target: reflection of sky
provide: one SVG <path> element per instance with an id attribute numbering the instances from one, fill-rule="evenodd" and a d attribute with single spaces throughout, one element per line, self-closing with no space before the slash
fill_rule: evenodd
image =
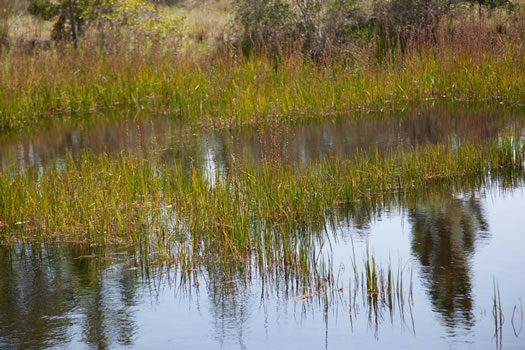
<path id="1" fill-rule="evenodd" d="M 468 277 L 471 287 L 473 324 L 468 327 L 459 322 L 454 329 L 446 326 L 439 305 L 433 305 L 429 293 L 432 287 L 431 274 L 425 274 L 420 258 L 413 250 L 413 226 L 407 210 L 393 210 L 376 218 L 365 228 L 357 228 L 351 225 L 338 230 L 338 239 L 332 243 L 335 272 L 344 265 L 342 282 L 346 285 L 351 272 L 352 240 L 356 254 L 356 261 L 360 270 L 367 247 L 379 264 L 405 267 L 405 282 L 409 281 L 410 269 L 413 268 L 414 298 L 413 316 L 415 323 L 415 336 L 409 317 L 404 324 L 397 313 L 391 319 L 387 311 L 383 313 L 377 334 L 368 321 L 368 309 L 360 303 L 357 315 L 351 323 L 346 307 L 342 306 L 328 310 L 326 327 L 322 307 L 295 300 L 294 295 L 279 299 L 269 290 L 269 298 L 262 302 L 259 281 L 255 279 L 251 288 L 246 289 L 239 285 L 226 285 L 215 295 L 207 281 L 203 279 L 198 289 L 192 289 L 192 295 L 182 293 L 176 284 L 167 284 L 151 289 L 124 264 L 120 263 L 111 268 L 106 267 L 100 272 L 86 270 L 79 260 L 60 260 L 61 284 L 75 290 L 74 297 L 66 303 L 75 307 L 64 313 L 70 325 L 68 335 L 73 348 L 83 348 L 88 336 L 98 337 L 112 348 L 120 348 L 130 344 L 135 348 L 168 349 L 179 348 L 198 349 L 279 349 L 283 348 L 322 349 L 327 344 L 330 349 L 352 348 L 365 349 L 493 349 L 495 344 L 492 338 L 494 326 L 491 314 L 492 280 L 495 276 L 500 287 L 505 318 L 503 348 L 524 348 L 525 334 L 515 338 L 511 326 L 512 309 L 525 295 L 525 281 L 523 277 L 525 232 L 525 195 L 522 188 L 505 194 L 489 190 L 485 196 L 477 195 L 489 233 L 475 232 L 474 249 L 466 253 L 468 264 Z M 460 202 L 465 204 L 470 195 L 459 196 L 432 202 L 432 207 L 442 213 L 452 201 L 454 210 Z M 429 204 L 424 202 L 413 204 L 421 211 L 428 210 Z M 53 267 L 47 267 L 49 276 L 53 276 Z M 348 296 L 344 290 L 343 299 Z"/>
<path id="2" fill-rule="evenodd" d="M 254 286 L 248 294 L 230 296 L 232 300 L 225 302 L 230 312 L 217 312 L 218 305 L 213 305 L 206 289 L 201 286 L 199 295 L 194 297 L 190 303 L 185 299 L 174 299 L 172 293 L 165 293 L 153 308 L 143 303 L 136 317 L 145 320 L 137 338 L 137 345 L 148 345 L 151 333 L 156 348 L 170 348 L 169 343 L 194 348 L 232 348 L 265 349 L 290 348 L 321 349 L 328 343 L 328 348 L 338 349 L 347 347 L 369 349 L 442 349 L 446 348 L 491 349 L 495 347 L 493 339 L 494 326 L 491 314 L 492 277 L 496 275 L 502 294 L 503 310 L 506 316 L 504 327 L 504 348 L 525 346 L 525 335 L 515 338 L 509 321 L 514 305 L 525 296 L 525 282 L 522 271 L 525 261 L 523 234 L 521 228 L 525 228 L 525 218 L 520 209 L 525 207 L 525 197 L 519 190 L 512 194 L 504 196 L 493 193 L 482 199 L 481 203 L 490 231 L 489 238 L 476 241 L 470 264 L 470 276 L 472 287 L 474 325 L 463 329 L 460 322 L 455 330 L 444 326 L 440 311 L 435 309 L 429 300 L 428 283 L 421 272 L 422 267 L 417 257 L 412 254 L 411 243 L 411 225 L 408 217 L 397 211 L 384 215 L 371 224 L 365 235 L 350 227 L 340 230 L 338 242 L 332 245 L 335 263 L 343 262 L 347 272 L 351 274 L 352 236 L 356 254 L 358 267 L 363 265 L 364 253 L 367 247 L 380 264 L 387 265 L 390 260 L 393 267 L 405 266 L 407 277 L 413 266 L 415 337 L 413 333 L 409 318 L 403 326 L 398 316 L 394 316 L 392 325 L 389 314 L 385 313 L 377 335 L 368 322 L 368 313 L 366 307 L 361 306 L 356 319 L 351 323 L 346 309 L 330 310 L 328 317 L 328 325 L 326 329 L 322 310 L 308 308 L 302 301 L 295 301 L 293 297 L 285 300 L 267 299 L 265 304 L 260 304 L 260 291 L 255 280 Z M 246 308 L 243 315 L 239 311 L 239 303 L 245 302 Z M 158 319 L 170 320 L 159 325 Z"/>

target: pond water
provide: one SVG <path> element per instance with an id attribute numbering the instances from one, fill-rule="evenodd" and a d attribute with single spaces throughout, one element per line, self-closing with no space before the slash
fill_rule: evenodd
<path id="1" fill-rule="evenodd" d="M 96 120 L 86 124 L 69 124 L 47 128 L 35 133 L 0 141 L 0 170 L 16 164 L 17 168 L 51 166 L 63 163 L 66 154 L 77 156 L 83 152 L 118 154 L 122 152 L 137 153 L 166 162 L 174 161 L 193 162 L 196 166 L 207 167 L 212 163 L 221 168 L 228 167 L 234 159 L 256 163 L 266 156 L 286 162 L 303 163 L 314 162 L 325 156 L 333 156 L 342 159 L 354 155 L 354 150 L 384 150 L 400 145 L 407 148 L 425 144 L 469 142 L 484 142 L 499 135 L 523 131 L 525 127 L 525 111 L 505 111 L 500 109 L 444 107 L 435 107 L 419 110 L 414 110 L 389 116 L 368 114 L 350 118 L 341 117 L 264 126 L 248 126 L 236 129 L 207 131 L 197 127 L 188 126 L 169 118 L 153 118 L 146 116 L 116 118 L 112 116 L 92 117 Z"/>
<path id="2" fill-rule="evenodd" d="M 278 348 L 337 349 L 348 346 L 370 349 L 396 348 L 431 349 L 522 349 L 525 345 L 522 302 L 525 295 L 524 264 L 525 195 L 522 175 L 511 187 L 499 181 L 489 182 L 477 190 L 466 191 L 442 190 L 400 206 L 369 215 L 348 218 L 341 214 L 338 227 L 325 233 L 332 241 L 331 249 L 326 253 L 334 265 L 339 279 L 326 304 L 323 295 L 307 295 L 278 286 L 279 281 L 264 282 L 255 278 L 216 282 L 205 269 L 194 282 L 183 283 L 180 272 L 168 267 L 142 265 L 131 248 L 121 247 L 100 248 L 80 245 L 34 246 L 14 249 L 0 247 L 0 347 L 8 349 L 73 348 L 130 348 L 274 349 Z M 358 292 L 352 278 L 352 260 L 357 261 L 357 270 L 362 270 L 367 250 L 379 264 L 391 266 L 396 275 L 402 269 L 405 287 L 404 304 L 397 302 L 391 309 L 380 302 L 374 306 Z M 496 328 L 493 313 L 494 279 L 499 287 L 503 325 Z"/>
<path id="3" fill-rule="evenodd" d="M 323 229 L 324 245 L 320 248 L 321 260 L 331 272 L 329 287 L 309 291 L 291 287 L 287 275 L 263 276 L 251 270 L 230 274 L 207 265 L 189 275 L 174 267 L 146 261 L 132 247 L 118 246 L 103 247 L 67 244 L 0 247 L 0 349 L 84 348 L 105 349 L 133 348 L 176 349 L 338 349 L 349 347 L 368 349 L 525 349 L 525 280 L 523 270 L 525 263 L 525 171 L 437 182 L 420 193 L 413 193 L 393 204 L 389 202 L 376 211 L 366 207 L 356 211 L 337 210 L 335 224 Z M 2 166 L 45 167 L 60 163 L 67 152 L 142 152 L 163 161 L 184 157 L 227 167 L 231 156 L 256 162 L 268 152 L 276 152 L 287 162 L 308 163 L 328 154 L 341 158 L 357 149 L 387 148 L 400 143 L 408 147 L 419 144 L 464 141 L 482 142 L 502 134 L 522 130 L 524 119 L 517 115 L 498 116 L 481 112 L 454 114 L 440 109 L 406 115 L 403 119 L 375 119 L 369 122 L 340 119 L 320 124 L 313 122 L 278 129 L 262 129 L 203 133 L 162 120 L 127 120 L 92 128 L 74 130 L 60 136 L 48 130 L 30 140 L 5 142 L 0 148 Z M 366 292 L 366 263 L 372 256 L 377 266 L 378 273 L 392 271 L 394 283 L 392 298 L 381 293 L 371 298 Z"/>

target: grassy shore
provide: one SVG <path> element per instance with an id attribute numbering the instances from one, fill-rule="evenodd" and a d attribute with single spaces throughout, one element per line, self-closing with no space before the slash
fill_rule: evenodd
<path id="1" fill-rule="evenodd" d="M 498 103 L 522 107 L 525 97 L 525 47 L 518 37 L 489 47 L 487 42 L 468 46 L 450 43 L 418 49 L 393 58 L 390 63 L 371 63 L 371 57 L 349 60 L 333 60 L 323 63 L 314 63 L 300 54 L 294 54 L 274 59 L 265 56 L 249 57 L 223 55 L 219 58 L 195 57 L 188 53 L 178 54 L 152 48 L 108 52 L 89 47 L 87 42 L 80 50 L 46 51 L 31 55 L 13 53 L 0 55 L 0 133 L 4 134 L 36 125 L 41 121 L 68 117 L 121 105 L 130 104 L 186 121 L 215 126 L 228 126 L 285 118 L 322 117 L 328 114 L 355 110 L 366 111 L 404 108 L 407 104 L 433 100 Z"/>

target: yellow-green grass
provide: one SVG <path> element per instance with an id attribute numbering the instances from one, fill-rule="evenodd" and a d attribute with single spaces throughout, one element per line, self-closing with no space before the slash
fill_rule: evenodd
<path id="1" fill-rule="evenodd" d="M 318 233 L 330 223 L 337 208 L 387 202 L 413 188 L 421 190 L 432 180 L 476 174 L 483 176 L 502 167 L 523 167 L 524 148 L 511 138 L 505 138 L 485 146 L 462 145 L 458 147 L 430 146 L 409 151 L 397 149 L 386 154 L 357 152 L 351 160 L 326 159 L 318 165 L 299 169 L 270 159 L 257 167 L 240 164 L 212 179 L 206 172 L 177 165 L 160 165 L 138 157 L 124 154 L 116 159 L 106 156 L 85 156 L 77 161 L 69 158 L 62 168 L 45 171 L 5 172 L 0 178 L 0 241 L 5 244 L 29 240 L 46 241 L 77 241 L 101 244 L 125 242 L 160 252 L 168 259 L 179 259 L 179 249 L 191 249 L 191 256 L 208 257 L 212 255 L 241 262 L 253 259 L 279 264 L 284 268 L 301 269 L 300 248 L 308 247 L 321 238 Z"/>
<path id="2" fill-rule="evenodd" d="M 322 117 L 328 114 L 356 110 L 366 111 L 404 108 L 408 104 L 435 100 L 500 103 L 522 107 L 525 97 L 525 48 L 523 35 L 525 24 L 518 14 L 508 17 L 509 21 L 490 19 L 485 20 L 469 15 L 443 20 L 432 41 L 416 35 L 407 40 L 405 52 L 394 48 L 378 59 L 380 39 L 371 32 L 360 39 L 356 37 L 346 53 L 337 53 L 313 63 L 307 54 L 286 51 L 277 57 L 264 55 L 245 57 L 230 48 L 213 48 L 212 37 L 223 31 L 231 16 L 231 2 L 226 1 L 187 3 L 180 7 L 162 7 L 175 16 L 186 15 L 186 26 L 182 40 L 153 41 L 136 33 L 96 33 L 90 30 L 80 42 L 78 51 L 63 44 L 46 49 L 15 46 L 0 53 L 0 135 L 39 124 L 43 120 L 53 120 L 72 115 L 81 116 L 89 111 L 112 108 L 116 105 L 129 104 L 190 122 L 227 126 L 285 118 Z"/>
<path id="3" fill-rule="evenodd" d="M 408 104 L 436 99 L 450 101 L 484 101 L 521 106 L 525 100 L 525 54 L 524 48 L 510 42 L 500 53 L 490 52 L 475 55 L 459 52 L 452 48 L 431 49 L 405 56 L 402 62 L 394 65 L 364 67 L 338 62 L 318 66 L 298 55 L 283 58 L 277 61 L 262 57 L 238 58 L 196 62 L 189 57 L 154 53 L 126 52 L 106 53 L 88 49 L 63 53 L 43 52 L 34 56 L 16 56 L 5 55 L 0 58 L 0 133 L 6 133 L 36 124 L 40 121 L 105 108 L 111 108 L 118 104 L 131 104 L 187 121 L 224 126 L 286 118 L 317 117 L 332 113 L 353 110 L 380 110 L 404 107 Z"/>

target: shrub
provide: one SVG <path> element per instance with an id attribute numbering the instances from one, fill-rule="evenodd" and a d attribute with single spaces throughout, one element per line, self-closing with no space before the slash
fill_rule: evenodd
<path id="1" fill-rule="evenodd" d="M 452 8 L 453 2 L 448 0 L 392 0 L 383 6 L 378 16 L 383 23 L 390 26 L 398 32 L 404 35 L 420 31 L 431 31 L 435 30 L 439 22 L 443 16 L 449 13 Z"/>
<path id="2" fill-rule="evenodd" d="M 282 44 L 289 41 L 293 35 L 292 26 L 292 14 L 289 4 L 282 0 L 236 0 L 234 4 L 235 8 L 235 21 L 240 24 L 242 33 L 239 39 L 243 52 L 248 54 L 253 48 L 274 51 L 280 49 Z"/>
<path id="3" fill-rule="evenodd" d="M 183 19 L 179 17 L 171 17 L 160 11 L 151 3 L 145 0 L 73 0 L 75 24 L 79 35 L 83 34 L 85 26 L 106 23 L 114 26 L 125 27 L 134 30 L 141 30 L 146 34 L 156 38 L 164 38 L 173 33 L 180 33 Z M 50 0 L 32 0 L 28 11 L 33 15 L 49 21 L 54 21 L 52 36 L 53 40 L 66 40 L 71 38 L 71 22 L 69 0 L 61 0 L 57 2 Z"/>
<path id="4" fill-rule="evenodd" d="M 279 51 L 285 48 L 300 49 L 304 53 L 316 58 L 323 56 L 335 46 L 340 48 L 352 41 L 352 32 L 354 28 L 362 24 L 364 17 L 358 8 L 355 0 L 295 0 L 288 2 L 281 0 L 236 0 L 235 5 L 235 20 L 241 26 L 234 29 L 241 32 L 239 42 L 245 53 L 254 48 L 275 51 Z"/>
<path id="5" fill-rule="evenodd" d="M 298 35 L 302 38 L 303 42 L 302 49 L 315 58 L 328 54 L 334 49 L 339 51 L 345 49 L 354 39 L 354 33 L 359 27 L 366 26 L 370 19 L 358 8 L 356 0 L 332 0 L 328 1 L 312 0 L 295 0 L 295 18 Z"/>
<path id="6" fill-rule="evenodd" d="M 103 17 L 119 27 L 126 27 L 132 30 L 138 30 L 155 39 L 164 39 L 173 34 L 177 35 L 182 33 L 183 17 L 174 17 L 169 15 L 164 12 L 158 10 L 156 6 L 149 2 L 144 0 L 122 0 L 118 1 L 114 1 L 112 11 Z"/>
<path id="7" fill-rule="evenodd" d="M 513 10 L 516 6 L 512 1 L 508 0 L 467 0 L 465 1 L 471 4 L 476 5 L 477 5 L 479 9 L 480 17 L 482 14 L 482 9 L 485 8 L 491 10 L 495 10 L 493 9 L 500 8 L 509 10 Z"/>
<path id="8" fill-rule="evenodd" d="M 71 21 L 69 4 L 69 0 L 61 0 L 57 2 L 50 0 L 32 0 L 28 9 L 30 14 L 48 21 L 54 21 L 51 37 L 55 40 L 66 40 L 71 38 Z M 97 21 L 102 18 L 103 14 L 111 10 L 112 0 L 73 0 L 73 8 L 76 28 L 79 35 L 83 34 L 85 26 Z"/>

